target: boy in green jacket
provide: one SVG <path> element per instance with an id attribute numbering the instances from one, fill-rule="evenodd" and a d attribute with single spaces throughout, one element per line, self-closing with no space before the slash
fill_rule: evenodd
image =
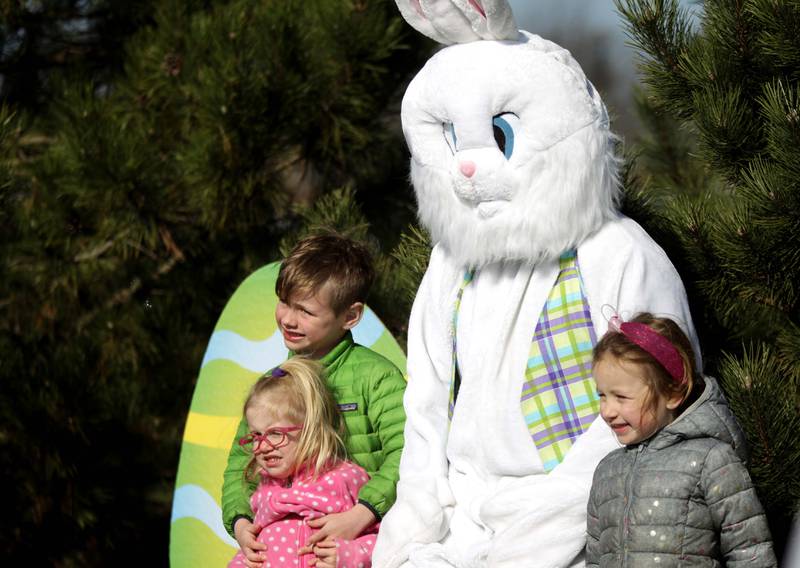
<path id="1" fill-rule="evenodd" d="M 319 361 L 326 367 L 326 379 L 344 417 L 347 433 L 345 441 L 349 457 L 366 469 L 372 478 L 359 491 L 359 503 L 348 511 L 309 521 L 310 526 L 321 529 L 312 538 L 309 545 L 333 537 L 352 539 L 385 514 L 395 501 L 405 416 L 402 399 L 406 383 L 400 370 L 386 358 L 354 342 L 350 330 L 361 320 L 366 296 L 374 278 L 370 255 L 362 245 L 337 235 L 325 234 L 308 237 L 300 241 L 282 264 L 276 284 L 277 297 L 276 320 L 286 346 L 292 354 L 302 354 Z M 260 552 L 266 545 L 255 541 L 261 527 L 253 525 L 249 498 L 255 486 L 244 481 L 244 471 L 250 457 L 237 441 L 250 432 L 243 419 L 231 446 L 222 489 L 223 522 L 226 529 L 238 542 L 250 566 L 260 566 L 264 559 Z"/>

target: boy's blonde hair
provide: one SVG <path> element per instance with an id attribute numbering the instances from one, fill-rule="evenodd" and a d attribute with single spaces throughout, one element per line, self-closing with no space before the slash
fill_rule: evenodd
<path id="1" fill-rule="evenodd" d="M 616 360 L 623 361 L 639 366 L 644 370 L 642 377 L 648 388 L 648 393 L 642 408 L 643 412 L 650 411 L 654 412 L 659 398 L 679 397 L 681 401 L 675 412 L 680 413 L 696 398 L 696 391 L 704 387 L 702 379 L 695 369 L 695 356 L 689 339 L 676 322 L 668 318 L 657 317 L 650 313 L 644 311 L 629 321 L 646 325 L 666 339 L 674 346 L 683 364 L 683 381 L 677 383 L 664 366 L 649 353 L 620 332 L 610 331 L 604 335 L 594 348 L 593 359 L 593 366 L 609 355 Z"/>
<path id="2" fill-rule="evenodd" d="M 295 355 L 277 368 L 284 372 L 273 370 L 261 376 L 251 389 L 243 407 L 243 414 L 256 405 L 275 420 L 284 419 L 292 424 L 303 425 L 299 435 L 294 475 L 302 470 L 304 474 L 316 477 L 340 463 L 347 456 L 342 436 L 344 432 L 343 425 L 336 402 L 323 380 L 323 367 L 319 362 Z M 245 470 L 245 479 L 252 480 L 255 476 L 255 454 Z"/>
<path id="3" fill-rule="evenodd" d="M 275 289 L 276 295 L 283 301 L 289 300 L 294 293 L 313 294 L 325 289 L 329 292 L 331 307 L 337 316 L 354 303 L 364 302 L 375 277 L 371 256 L 367 248 L 362 244 L 332 232 L 308 236 L 298 242 L 281 265 Z"/>

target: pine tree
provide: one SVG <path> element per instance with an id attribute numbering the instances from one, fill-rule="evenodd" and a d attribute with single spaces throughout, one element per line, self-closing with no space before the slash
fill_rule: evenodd
<path id="1" fill-rule="evenodd" d="M 77 77 L 81 75 L 107 78 L 117 71 L 122 62 L 124 41 L 142 26 L 151 23 L 152 6 L 155 2 L 148 0 L 50 0 L 46 2 L 24 2 L 8 1 L 0 2 L 0 97 L 7 103 L 30 110 L 39 110 L 47 105 L 53 97 L 52 80 L 56 77 Z"/>
<path id="2" fill-rule="evenodd" d="M 281 236 L 300 231 L 308 215 L 302 212 L 329 195 L 339 208 L 361 208 L 377 229 L 371 238 L 377 251 L 389 249 L 413 214 L 397 110 L 405 83 L 429 53 L 429 44 L 407 29 L 391 0 L 286 0 L 256 3 L 245 0 L 201 2 L 171 0 L 155 3 L 146 23 L 125 42 L 118 69 L 48 76 L 43 104 L 24 115 L 19 105 L 4 106 L 0 114 L 0 394 L 0 463 L 5 473 L 0 547 L 9 563 L 32 558 L 54 565 L 160 564 L 165 557 L 169 509 L 181 433 L 202 354 L 223 304 L 243 278 L 266 262 L 278 259 Z"/>
<path id="3" fill-rule="evenodd" d="M 779 554 L 792 518 L 800 506 L 800 437 L 800 287 L 800 109 L 800 3 L 769 0 L 705 0 L 694 16 L 674 0 L 616 0 L 634 47 L 640 51 L 644 93 L 640 100 L 650 132 L 638 163 L 628 170 L 626 207 L 664 247 L 679 268 L 687 288 L 704 352 L 706 373 L 718 376 L 751 446 L 749 467 L 768 514 Z"/>

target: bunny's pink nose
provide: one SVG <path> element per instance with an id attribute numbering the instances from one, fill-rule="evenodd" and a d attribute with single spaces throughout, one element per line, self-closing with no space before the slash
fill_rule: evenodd
<path id="1" fill-rule="evenodd" d="M 473 176 L 477 168 L 475 163 L 472 161 L 466 160 L 459 163 L 459 167 L 461 172 L 465 177 L 470 178 Z"/>

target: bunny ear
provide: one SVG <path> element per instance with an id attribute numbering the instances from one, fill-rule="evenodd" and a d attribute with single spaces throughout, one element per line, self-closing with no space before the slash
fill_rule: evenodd
<path id="1" fill-rule="evenodd" d="M 517 39 L 518 31 L 511 9 L 506 0 L 396 0 L 399 10 L 406 21 L 420 32 L 442 44 L 465 43 L 483 39 L 492 40 Z"/>
<path id="2" fill-rule="evenodd" d="M 481 39 L 494 40 L 515 40 L 518 35 L 518 30 L 513 13 L 507 0 L 451 0 L 467 17 L 473 30 Z"/>

